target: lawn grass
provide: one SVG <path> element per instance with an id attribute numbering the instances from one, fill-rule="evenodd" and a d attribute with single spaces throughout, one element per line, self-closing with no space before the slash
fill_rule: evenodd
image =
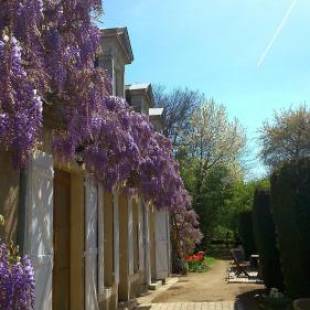
<path id="1" fill-rule="evenodd" d="M 214 265 L 216 261 L 216 258 L 215 258 L 211 256 L 205 256 L 204 262 L 205 261 L 208 267 L 212 267 L 212 265 Z"/>

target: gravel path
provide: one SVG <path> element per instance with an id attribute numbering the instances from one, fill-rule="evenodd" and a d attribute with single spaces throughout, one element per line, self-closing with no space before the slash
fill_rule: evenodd
<path id="1" fill-rule="evenodd" d="M 231 261 L 223 260 L 218 260 L 207 273 L 192 273 L 187 276 L 179 278 L 180 280 L 164 292 L 156 296 L 152 301 L 153 304 L 158 303 L 162 305 L 166 303 L 172 304 L 177 303 L 202 303 L 202 305 L 207 305 L 206 303 L 214 304 L 214 302 L 218 302 L 218 304 L 242 304 L 244 310 L 256 310 L 255 302 L 253 302 L 253 296 L 260 290 L 264 289 L 263 285 L 238 283 L 234 284 L 228 284 L 225 279 L 226 275 L 226 271 Z M 210 309 L 201 306 L 201 309 Z"/>

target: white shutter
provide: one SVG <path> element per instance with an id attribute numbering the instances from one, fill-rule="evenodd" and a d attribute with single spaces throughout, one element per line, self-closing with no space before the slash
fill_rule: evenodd
<path id="1" fill-rule="evenodd" d="M 150 243 L 150 232 L 149 213 L 149 206 L 150 205 L 146 204 L 143 209 L 143 217 L 144 229 L 143 233 L 144 239 L 144 252 L 145 272 L 145 283 L 148 285 L 152 284 L 151 283 L 151 272 Z"/>
<path id="2" fill-rule="evenodd" d="M 168 277 L 169 273 L 169 235 L 168 228 L 169 230 L 167 219 L 167 212 L 164 210 L 155 210 L 156 221 L 155 224 L 155 232 L 156 254 L 156 275 L 157 279 L 164 279 Z"/>
<path id="3" fill-rule="evenodd" d="M 98 187 L 98 256 L 98 286 L 99 296 L 103 296 L 104 294 L 104 189 L 102 184 L 99 184 Z"/>
<path id="4" fill-rule="evenodd" d="M 134 238 L 137 236 L 134 236 L 133 231 L 133 202 L 131 198 L 129 198 L 128 201 L 128 259 L 129 275 L 133 275 L 134 273 Z"/>
<path id="5" fill-rule="evenodd" d="M 144 217 L 143 219 L 144 206 L 141 198 L 139 198 L 139 266 L 140 270 L 146 271 L 145 270 L 145 266 L 144 247 Z"/>
<path id="6" fill-rule="evenodd" d="M 169 270 L 168 269 L 169 276 L 172 272 L 172 262 L 171 255 L 172 257 L 171 240 L 171 232 L 170 223 L 171 225 L 170 218 L 170 213 L 167 209 L 165 212 L 166 212 L 167 231 L 167 235 L 168 235 L 167 239 L 168 245 L 168 264 Z"/>
<path id="7" fill-rule="evenodd" d="M 98 208 L 97 206 L 98 198 L 97 187 L 95 183 L 89 178 L 86 179 L 85 198 L 85 204 L 86 208 L 85 212 L 85 226 L 86 230 L 85 241 L 85 309 L 89 310 L 98 309 L 97 298 L 97 253 L 98 255 L 97 242 Z"/>
<path id="8" fill-rule="evenodd" d="M 118 285 L 119 281 L 119 217 L 118 198 L 118 193 L 113 193 L 113 207 L 114 227 L 114 275 L 115 281 Z"/>
<path id="9" fill-rule="evenodd" d="M 52 289 L 53 267 L 53 177 L 54 173 L 53 168 L 53 161 L 52 156 L 38 151 L 34 153 L 27 169 L 27 185 L 25 230 L 25 253 L 31 257 L 35 272 L 36 285 L 35 288 L 35 309 L 40 310 L 47 310 L 52 309 Z"/>

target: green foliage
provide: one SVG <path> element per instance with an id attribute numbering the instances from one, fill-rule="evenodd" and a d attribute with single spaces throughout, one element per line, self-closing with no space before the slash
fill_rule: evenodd
<path id="1" fill-rule="evenodd" d="M 200 248 L 203 249 L 208 245 L 210 239 L 213 238 L 225 240 L 228 234 L 232 239 L 238 232 L 239 220 L 239 214 L 244 211 L 252 209 L 254 192 L 257 186 L 264 187 L 269 186 L 268 181 L 264 180 L 245 182 L 242 173 L 240 173 L 240 168 L 236 168 L 236 163 L 233 168 L 231 165 L 216 165 L 205 174 L 201 174 L 201 165 L 198 159 L 189 157 L 185 147 L 177 152 L 177 158 L 180 162 L 181 174 L 187 189 L 193 198 L 193 206 L 200 218 L 200 228 L 205 237 Z"/>
<path id="2" fill-rule="evenodd" d="M 214 236 L 215 236 L 217 240 L 221 241 L 230 242 L 230 243 L 233 242 L 234 236 L 234 232 L 230 229 L 224 225 L 219 224 L 214 230 Z"/>
<path id="3" fill-rule="evenodd" d="M 175 155 L 180 164 L 181 174 L 185 184 L 186 189 L 190 192 L 193 199 L 193 206 L 200 218 L 200 227 L 205 239 L 202 247 L 206 245 L 207 241 L 214 237 L 215 232 L 222 232 L 225 230 L 232 232 L 234 211 L 230 212 L 230 204 L 231 198 L 234 193 L 233 186 L 237 180 L 242 180 L 243 176 L 239 173 L 242 170 L 238 160 L 242 153 L 246 142 L 246 138 L 243 129 L 237 120 L 231 121 L 224 106 L 216 104 L 213 99 L 209 99 L 203 105 L 196 107 L 193 111 L 187 132 L 184 136 L 183 143 L 177 147 Z"/>
<path id="4" fill-rule="evenodd" d="M 205 260 L 207 265 L 210 267 L 211 267 L 215 264 L 216 260 L 214 257 L 209 256 L 205 256 Z"/>
<path id="5" fill-rule="evenodd" d="M 221 214 L 223 214 L 222 210 L 225 205 L 225 201 L 229 199 L 231 194 L 229 190 L 230 183 L 228 179 L 229 176 L 226 167 L 217 167 L 214 169 L 210 170 L 208 174 L 203 181 L 200 187 L 200 190 L 197 190 L 194 196 L 194 207 L 200 218 L 201 228 L 204 235 L 208 237 L 214 237 L 214 232 L 216 228 L 221 222 Z"/>
<path id="6" fill-rule="evenodd" d="M 271 184 L 271 195 L 272 209 L 278 235 L 281 262 L 286 288 L 290 297 L 310 297 L 310 202 L 310 159 L 304 159 L 296 162 L 290 162 L 284 165 L 272 175 Z"/>
<path id="7" fill-rule="evenodd" d="M 208 271 L 209 267 L 208 266 L 205 262 L 206 261 L 197 262 L 199 261 L 195 261 L 193 262 L 188 262 L 188 271 L 191 272 L 198 272 L 200 273 Z"/>
<path id="8" fill-rule="evenodd" d="M 191 272 L 200 272 L 198 273 L 207 272 L 210 268 L 215 263 L 216 259 L 215 258 L 207 256 L 206 255 L 203 261 L 196 261 L 188 262 L 188 271 Z"/>
<path id="9" fill-rule="evenodd" d="M 228 234 L 232 240 L 238 232 L 238 223 L 239 214 L 244 211 L 252 208 L 254 191 L 259 181 L 245 182 L 243 173 L 239 158 L 245 142 L 245 138 L 237 122 L 232 124 L 228 121 L 225 109 L 211 101 L 193 114 L 192 128 L 189 132 L 192 134 L 187 137 L 188 142 L 177 148 L 175 155 L 180 164 L 181 175 L 186 188 L 190 193 L 193 199 L 193 207 L 199 216 L 200 224 L 200 228 L 204 236 L 204 239 L 199 248 L 204 249 L 212 238 L 225 240 Z M 233 149 L 230 144 L 234 145 Z"/>
<path id="10" fill-rule="evenodd" d="M 252 205 L 254 189 L 256 182 L 249 182 L 247 183 L 242 180 L 237 179 L 230 183 L 229 190 L 230 195 L 228 199 L 225 200 L 225 204 L 221 211 L 220 217 L 222 225 L 223 225 L 231 230 L 236 234 L 238 232 L 238 228 L 239 222 L 238 223 L 239 214 L 243 212 L 251 209 Z"/>
<path id="11" fill-rule="evenodd" d="M 21 258 L 20 255 L 20 250 L 18 245 L 15 245 L 13 241 L 12 240 L 8 240 L 6 241 L 6 245 L 8 252 L 8 261 L 12 264 L 19 262 Z M 4 228 L 5 224 L 5 219 L 3 215 L 1 213 L 0 216 L 0 228 Z M 4 241 L 0 238 L 0 239 L 2 243 Z M 3 234 L 4 236 L 4 233 Z M 1 243 L 0 244 L 1 246 Z"/>
<path id="12" fill-rule="evenodd" d="M 252 214 L 252 210 L 247 210 L 239 214 L 239 231 L 238 229 L 240 239 L 244 248 L 246 260 L 247 259 L 251 256 L 250 255 L 256 252 L 256 247 L 254 238 L 253 227 Z"/>
<path id="13" fill-rule="evenodd" d="M 260 256 L 260 261 L 264 282 L 267 288 L 277 288 L 283 291 L 284 287 L 283 277 L 281 269 L 279 254 L 276 237 L 275 226 L 271 212 L 270 199 L 270 190 L 257 189 L 254 196 L 253 213 L 253 226 L 255 239 L 258 252 Z"/>
<path id="14" fill-rule="evenodd" d="M 290 108 L 279 112 L 275 112 L 272 122 L 265 122 L 260 131 L 260 139 L 262 147 L 260 155 L 266 164 L 272 167 L 279 167 L 283 161 L 292 160 L 297 160 L 308 157 L 310 152 L 310 107 L 304 104 L 294 109 Z"/>

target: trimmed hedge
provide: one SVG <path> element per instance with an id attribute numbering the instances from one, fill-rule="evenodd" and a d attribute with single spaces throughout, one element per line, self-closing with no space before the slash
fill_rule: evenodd
<path id="1" fill-rule="evenodd" d="M 277 230 L 281 262 L 285 284 L 289 296 L 294 298 L 303 297 L 310 297 L 310 159 L 305 159 L 298 162 L 291 162 L 286 164 L 272 175 L 271 182 L 271 199 L 272 209 Z"/>
<path id="2" fill-rule="evenodd" d="M 244 249 L 245 253 L 245 259 L 249 259 L 250 255 L 255 253 L 256 252 L 256 248 L 255 244 L 253 231 L 252 214 L 252 210 L 247 210 L 239 214 L 239 228 L 238 230 L 240 239 Z"/>
<path id="3" fill-rule="evenodd" d="M 254 193 L 253 214 L 253 228 L 256 245 L 260 258 L 261 269 L 264 282 L 267 288 L 277 288 L 282 291 L 284 290 L 284 282 L 280 264 L 279 251 L 277 245 L 277 241 L 274 222 L 271 211 L 270 200 L 270 190 L 258 189 Z"/>

